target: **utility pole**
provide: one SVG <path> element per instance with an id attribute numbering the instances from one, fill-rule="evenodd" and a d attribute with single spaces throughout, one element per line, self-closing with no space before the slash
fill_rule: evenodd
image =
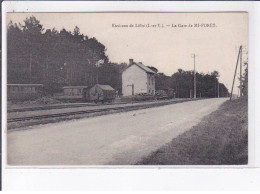
<path id="1" fill-rule="evenodd" d="M 220 97 L 220 93 L 219 86 L 219 81 L 218 83 L 218 99 Z"/>
<path id="2" fill-rule="evenodd" d="M 240 97 L 242 97 L 242 53 L 243 51 L 242 46 L 241 44 L 241 48 L 240 59 Z"/>
<path id="3" fill-rule="evenodd" d="M 194 54 L 193 53 L 194 63 L 194 99 L 196 99 L 196 70 L 195 59 L 196 55 Z"/>
<path id="4" fill-rule="evenodd" d="M 239 62 L 240 54 L 242 50 L 241 48 L 243 47 L 241 45 L 239 49 L 238 56 L 236 66 L 234 75 L 232 87 L 230 97 L 230 101 L 231 101 L 233 93 L 233 89 L 236 75 L 238 63 Z"/>

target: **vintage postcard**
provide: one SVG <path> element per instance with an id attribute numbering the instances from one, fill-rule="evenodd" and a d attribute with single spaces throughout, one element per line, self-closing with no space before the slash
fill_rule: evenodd
<path id="1" fill-rule="evenodd" d="M 11 166 L 80 165 L 248 165 L 248 58 L 248 12 L 192 13 L 103 13 L 7 13 L 7 164 Z"/>
<path id="2" fill-rule="evenodd" d="M 257 96 L 260 90 L 256 88 L 259 56 L 257 55 L 259 20 L 256 19 L 256 10 L 253 2 L 201 2 L 195 7 L 193 2 L 44 2 L 3 2 L 2 27 L 2 147 L 3 189 L 106 189 L 119 188 L 179 189 L 244 188 L 248 186 L 252 189 L 257 187 L 259 159 L 258 153 L 259 147 L 256 143 L 259 138 L 257 120 Z"/>

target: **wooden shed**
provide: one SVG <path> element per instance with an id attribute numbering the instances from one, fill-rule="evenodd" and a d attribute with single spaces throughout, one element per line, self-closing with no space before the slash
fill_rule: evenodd
<path id="1" fill-rule="evenodd" d="M 110 85 L 106 85 L 96 84 L 89 90 L 89 100 L 91 101 L 100 102 L 98 101 L 105 102 L 112 102 L 115 98 L 116 91 Z"/>

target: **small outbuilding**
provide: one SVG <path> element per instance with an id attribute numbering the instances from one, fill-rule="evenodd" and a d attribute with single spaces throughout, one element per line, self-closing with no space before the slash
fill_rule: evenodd
<path id="1" fill-rule="evenodd" d="M 90 88 L 89 93 L 89 100 L 91 101 L 100 102 L 98 101 L 105 102 L 112 102 L 115 98 L 116 93 L 115 89 L 110 86 L 111 85 L 105 85 L 97 84 Z"/>

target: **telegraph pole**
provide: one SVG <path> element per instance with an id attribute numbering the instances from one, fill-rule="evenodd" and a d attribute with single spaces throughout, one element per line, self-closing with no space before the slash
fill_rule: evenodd
<path id="1" fill-rule="evenodd" d="M 240 59 L 240 97 L 242 97 L 242 53 L 243 49 L 242 48 L 242 44 L 241 46 Z"/>
<path id="2" fill-rule="evenodd" d="M 219 92 L 220 94 L 219 85 L 219 81 L 218 83 L 218 99 L 220 96 Z"/>
<path id="3" fill-rule="evenodd" d="M 196 99 L 196 70 L 195 59 L 196 55 L 194 54 L 193 53 L 194 63 L 194 99 Z"/>
<path id="4" fill-rule="evenodd" d="M 239 58 L 242 57 L 240 55 L 242 51 L 242 47 L 241 45 L 239 49 L 238 56 L 236 66 L 234 75 L 232 87 L 231 91 L 230 100 L 231 101 L 233 93 L 233 89 L 236 75 L 238 63 L 239 62 Z"/>

